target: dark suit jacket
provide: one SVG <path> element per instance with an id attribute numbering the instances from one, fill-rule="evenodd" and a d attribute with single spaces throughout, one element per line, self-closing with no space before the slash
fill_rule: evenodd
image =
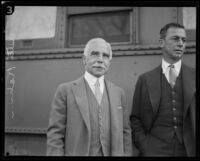
<path id="1" fill-rule="evenodd" d="M 86 92 L 84 77 L 79 78 L 79 79 L 69 83 L 65 83 L 60 85 L 57 90 L 52 104 L 52 109 L 50 114 L 49 125 L 47 132 L 47 155 L 51 155 L 82 156 L 89 156 L 89 148 L 91 140 L 91 132 L 89 114 L 88 100 Z M 110 82 L 105 80 L 105 86 L 107 87 L 109 103 L 110 103 L 111 118 L 111 155 L 114 156 L 132 155 L 132 145 L 131 130 L 129 122 L 129 117 L 128 110 L 123 104 L 123 90 Z"/>
<path id="2" fill-rule="evenodd" d="M 160 140 L 150 134 L 151 128 L 154 121 L 156 117 L 159 106 L 161 94 L 161 78 L 162 70 L 161 65 L 153 70 L 145 73 L 141 75 L 138 79 L 135 90 L 134 95 L 132 107 L 131 122 L 133 141 L 141 151 L 142 155 L 146 154 L 151 155 L 151 153 L 155 144 L 159 144 Z M 186 150 L 188 156 L 195 156 L 196 152 L 196 135 L 195 137 L 196 129 L 196 100 L 195 71 L 194 69 L 189 67 L 182 63 L 182 72 L 183 94 L 184 105 L 183 120 L 183 138 Z M 146 141 L 148 138 L 148 146 Z"/>

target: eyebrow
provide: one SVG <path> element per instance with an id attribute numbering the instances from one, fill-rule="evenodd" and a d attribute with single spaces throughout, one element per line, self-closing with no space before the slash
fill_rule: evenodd
<path id="1" fill-rule="evenodd" d="M 177 37 L 182 38 L 186 38 L 186 36 L 182 36 L 174 35 L 171 37 Z"/>

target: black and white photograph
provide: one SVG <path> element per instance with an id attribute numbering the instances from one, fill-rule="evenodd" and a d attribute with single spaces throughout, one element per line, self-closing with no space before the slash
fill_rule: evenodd
<path id="1" fill-rule="evenodd" d="M 74 157 L 124 157 L 137 159 L 154 157 L 193 158 L 199 158 L 199 147 L 198 129 L 199 111 L 196 107 L 196 70 L 197 66 L 196 55 L 198 47 L 196 42 L 198 38 L 197 33 L 199 3 L 195 2 L 166 5 L 150 4 L 129 3 L 122 5 L 102 5 L 103 3 L 83 5 L 62 3 L 13 3 L 4 1 L 2 5 L 2 15 L 3 19 L 2 30 L 3 43 L 2 60 L 3 66 L 1 78 L 4 87 L 1 93 L 6 93 L 2 104 L 3 140 L 3 158 L 35 156 L 51 158 L 51 156 Z"/>

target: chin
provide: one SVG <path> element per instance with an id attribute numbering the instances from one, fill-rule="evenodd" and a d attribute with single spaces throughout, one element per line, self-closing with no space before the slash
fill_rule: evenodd
<path id="1" fill-rule="evenodd" d="M 96 77 L 100 77 L 105 74 L 103 73 L 96 73 L 94 74 Z"/>
<path id="2" fill-rule="evenodd" d="M 173 59 L 177 59 L 175 60 L 179 59 L 177 60 L 181 59 L 181 58 L 183 54 L 174 54 Z"/>
<path id="3" fill-rule="evenodd" d="M 177 61 L 176 62 L 180 60 L 182 58 L 180 57 L 173 57 L 173 61 Z"/>

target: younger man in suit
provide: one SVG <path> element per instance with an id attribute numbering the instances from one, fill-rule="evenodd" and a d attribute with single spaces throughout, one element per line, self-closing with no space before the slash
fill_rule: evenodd
<path id="1" fill-rule="evenodd" d="M 181 60 L 186 46 L 186 33 L 184 28 L 182 25 L 175 23 L 169 23 L 160 30 L 160 44 L 163 55 L 162 64 L 156 68 L 139 76 L 135 89 L 132 107 L 131 122 L 133 141 L 139 149 L 142 156 L 196 156 L 196 151 L 195 146 L 196 138 L 195 134 L 196 130 L 196 120 L 195 115 L 196 111 L 195 84 L 195 70 L 185 65 Z"/>

